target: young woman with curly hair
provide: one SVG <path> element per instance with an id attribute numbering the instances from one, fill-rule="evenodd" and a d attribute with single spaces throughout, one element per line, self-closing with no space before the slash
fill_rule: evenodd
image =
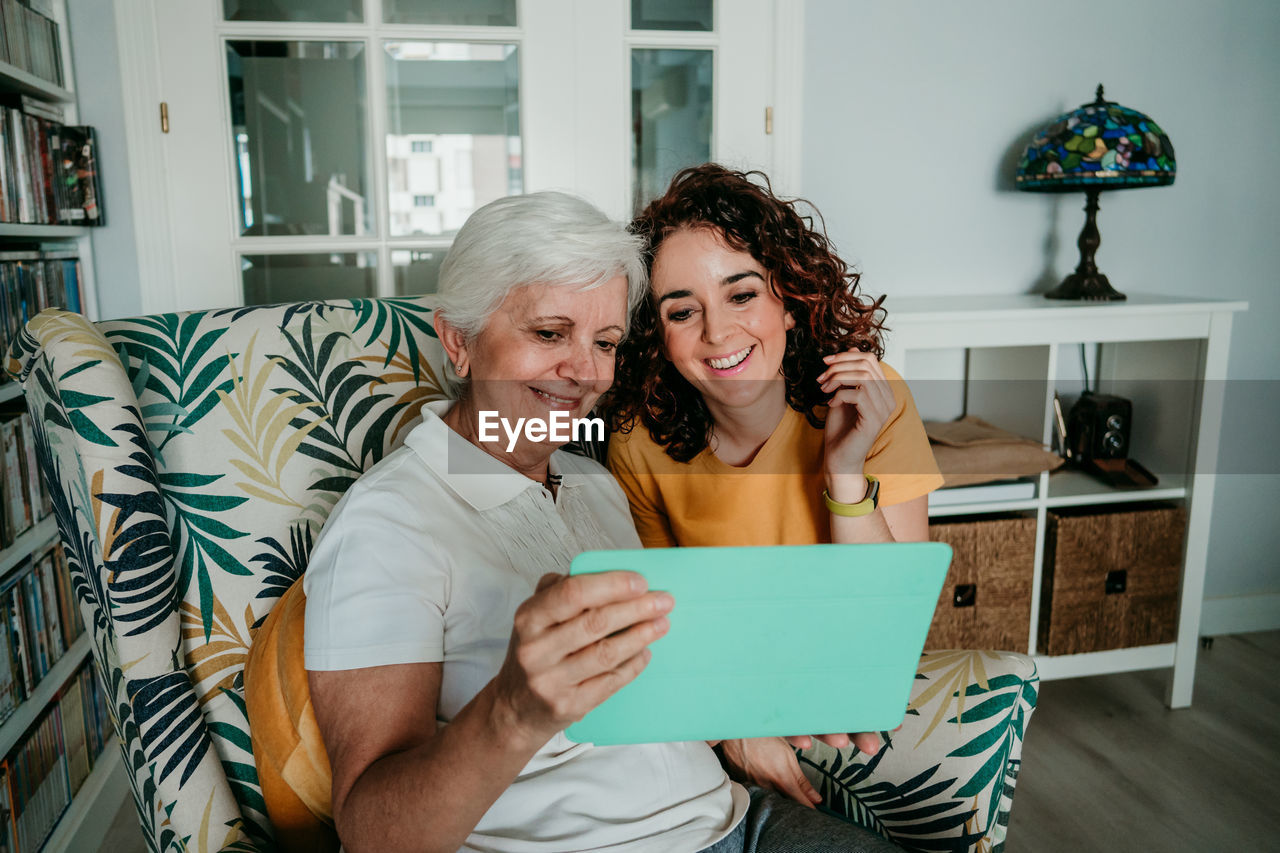
<path id="1" fill-rule="evenodd" d="M 882 362 L 883 302 L 858 295 L 858 276 L 837 255 L 826 237 L 791 201 L 775 197 L 765 176 L 707 164 L 680 171 L 665 194 L 650 204 L 630 227 L 647 240 L 651 290 L 619 352 L 609 409 L 613 430 L 607 464 L 626 491 L 639 535 L 646 546 L 784 544 L 920 541 L 927 539 L 927 494 L 943 484 L 919 416 L 902 377 Z M 740 774 L 811 805 L 820 799 L 800 772 L 794 753 L 780 738 L 725 743 L 724 755 Z M 879 746 L 874 735 L 858 735 L 854 743 L 868 752 Z M 823 738 L 836 747 L 847 745 L 847 737 Z"/>
<path id="2" fill-rule="evenodd" d="M 609 412 L 615 433 L 609 446 L 609 465 L 627 491 L 640 535 L 648 546 L 910 541 L 927 539 L 927 494 L 942 483 L 906 382 L 882 361 L 883 302 L 859 295 L 858 276 L 838 257 L 824 234 L 796 208 L 802 203 L 775 197 L 764 174 L 736 172 L 712 163 L 680 171 L 664 195 L 651 203 L 630 227 L 649 244 L 650 298 L 639 309 L 628 340 L 620 348 Z M 874 509 L 862 504 L 874 489 Z"/>

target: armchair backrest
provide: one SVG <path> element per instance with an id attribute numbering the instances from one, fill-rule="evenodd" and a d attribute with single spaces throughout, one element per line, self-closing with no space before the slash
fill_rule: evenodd
<path id="1" fill-rule="evenodd" d="M 245 717 L 242 672 L 254 628 L 305 568 L 314 538 L 339 497 L 360 474 L 403 440 L 424 402 L 446 396 L 443 352 L 433 332 L 429 297 L 337 301 L 152 316 L 94 324 L 66 311 L 47 311 L 30 322 L 10 353 L 9 372 L 23 381 L 36 432 L 42 471 L 54 494 L 55 515 L 130 774 L 144 834 L 152 850 L 270 849 L 271 842 Z"/>

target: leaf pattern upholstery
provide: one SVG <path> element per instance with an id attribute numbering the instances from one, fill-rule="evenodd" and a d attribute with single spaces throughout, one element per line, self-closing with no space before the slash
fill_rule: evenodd
<path id="1" fill-rule="evenodd" d="M 306 567 L 313 541 L 338 498 L 362 472 L 403 441 L 424 402 L 445 396 L 444 355 L 431 327 L 431 297 L 331 301 L 164 315 L 90 323 L 79 315 L 50 309 L 29 322 L 11 349 L 7 372 L 22 381 L 36 428 L 38 458 L 50 488 L 79 603 L 92 633 L 95 663 L 107 689 L 144 836 L 151 851 L 274 850 L 248 732 L 241 674 L 254 629 Z M 984 653 L 974 662 L 925 656 L 913 695 L 920 704 L 888 748 L 870 760 L 820 747 L 802 757 L 832 807 L 920 849 L 998 849 L 1035 689 L 1034 666 L 1023 656 Z"/>
<path id="2" fill-rule="evenodd" d="M 922 657 L 903 726 L 897 732 L 881 734 L 886 746 L 872 757 L 849 750 L 837 750 L 820 743 L 800 754 L 801 768 L 833 811 L 879 832 L 910 851 L 977 851 L 991 853 L 1003 850 L 1024 735 L 1038 695 L 1038 678 L 1032 659 L 1016 653 L 981 651 L 932 651 Z"/>

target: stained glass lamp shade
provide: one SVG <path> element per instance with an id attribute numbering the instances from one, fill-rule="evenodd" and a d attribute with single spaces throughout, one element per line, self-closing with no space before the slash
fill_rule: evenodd
<path id="1" fill-rule="evenodd" d="M 1086 192 L 1086 223 L 1079 237 L 1080 261 L 1076 270 L 1045 296 L 1058 299 L 1121 300 L 1126 297 L 1112 288 L 1106 276 L 1099 272 L 1093 259 L 1101 240 L 1096 223 L 1100 191 L 1172 185 L 1176 174 L 1175 152 L 1168 136 L 1155 121 L 1135 110 L 1104 99 L 1102 86 L 1098 85 L 1095 101 L 1057 118 L 1049 126 L 1037 132 L 1023 154 L 1016 172 L 1016 184 L 1020 190 L 1039 192 Z"/>

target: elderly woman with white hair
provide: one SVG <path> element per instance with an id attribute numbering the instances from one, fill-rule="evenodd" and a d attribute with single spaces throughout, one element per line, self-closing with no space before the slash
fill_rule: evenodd
<path id="1" fill-rule="evenodd" d="M 771 836 L 794 850 L 848 850 L 879 839 L 832 818 L 795 806 L 771 811 L 772 796 L 730 781 L 709 744 L 701 742 L 602 747 L 570 742 L 562 731 L 640 673 L 649 658 L 648 645 L 665 633 L 673 600 L 628 571 L 566 578 L 569 562 L 581 550 L 640 547 L 624 494 L 603 467 L 529 434 L 486 436 L 481 413 L 503 419 L 585 418 L 612 381 L 616 349 L 647 286 L 638 239 L 585 202 L 562 193 L 540 193 L 495 201 L 477 211 L 462 228 L 442 267 L 435 320 L 458 399 L 429 404 L 404 444 L 368 471 L 342 498 L 320 534 L 303 580 L 280 601 L 256 637 L 245 674 L 251 726 L 268 813 L 286 850 L 332 846 L 334 830 L 307 826 L 298 813 L 328 819 L 346 850 L 622 851 L 769 850 Z M 305 678 L 281 674 L 290 648 L 305 645 Z M 292 686 L 310 697 L 282 697 Z"/>

